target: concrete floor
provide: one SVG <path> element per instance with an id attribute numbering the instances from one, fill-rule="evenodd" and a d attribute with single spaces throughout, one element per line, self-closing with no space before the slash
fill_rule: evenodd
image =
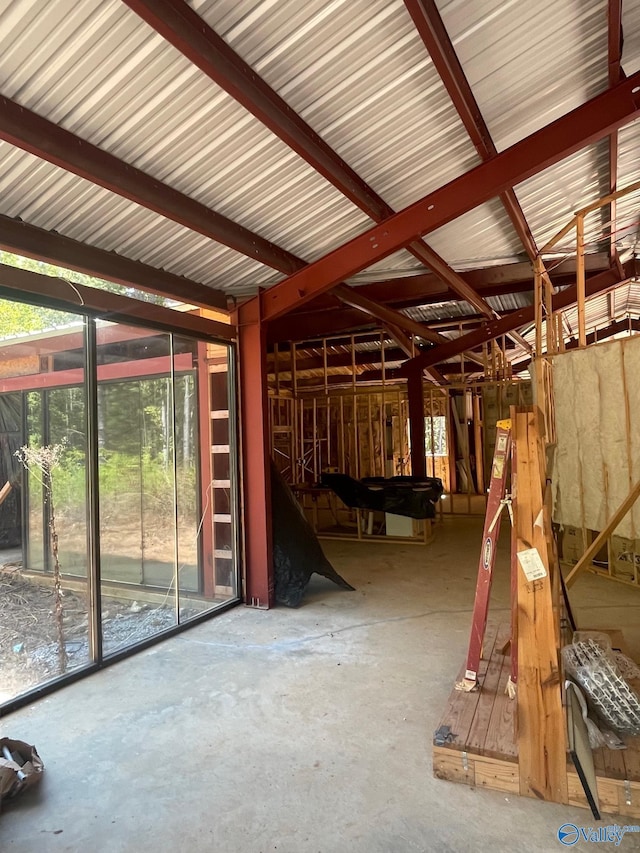
<path id="1" fill-rule="evenodd" d="M 448 520 L 439 526 L 435 543 L 427 547 L 325 542 L 327 555 L 358 591 L 345 593 L 319 577 L 312 582 L 305 604 L 298 610 L 255 611 L 240 607 L 11 715 L 3 721 L 3 734 L 36 743 L 47 769 L 40 789 L 7 806 L 0 820 L 0 850 L 27 852 L 216 851 L 220 853 L 381 853 L 562 850 L 555 833 L 561 824 L 594 825 L 589 812 L 470 788 L 432 778 L 430 741 L 466 649 L 481 531 L 481 519 Z M 640 593 L 589 576 L 576 584 L 574 597 L 581 626 L 634 626 L 631 639 L 638 644 Z M 496 619 L 507 616 L 507 542 L 503 540 L 493 600 Z M 639 849 L 638 836 L 627 836 L 619 849 Z"/>

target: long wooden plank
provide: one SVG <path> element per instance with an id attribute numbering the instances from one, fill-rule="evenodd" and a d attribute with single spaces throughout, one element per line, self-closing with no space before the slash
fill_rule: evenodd
<path id="1" fill-rule="evenodd" d="M 567 803 L 566 736 L 564 712 L 561 699 L 560 674 L 557 650 L 546 530 L 551 521 L 544 509 L 541 472 L 543 468 L 542 451 L 534 411 L 515 413 L 515 439 L 517 447 L 517 464 L 514 514 L 518 541 L 518 561 L 523 560 L 525 551 L 535 556 L 542 565 L 542 574 L 527 577 L 522 566 L 518 566 L 518 750 L 520 769 L 520 794 L 561 803 Z"/>

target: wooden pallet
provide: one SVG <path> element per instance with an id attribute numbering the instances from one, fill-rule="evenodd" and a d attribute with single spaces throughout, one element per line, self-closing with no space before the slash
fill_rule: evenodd
<path id="1" fill-rule="evenodd" d="M 505 689 L 510 670 L 509 652 L 505 647 L 509 637 L 509 626 L 488 624 L 479 673 L 480 690 L 469 693 L 453 689 L 438 726 L 449 726 L 456 738 L 444 745 L 433 744 L 433 771 L 436 778 L 499 791 L 513 795 L 521 793 L 516 732 L 516 701 L 508 698 Z M 601 810 L 609 814 L 640 818 L 640 738 L 628 738 L 626 750 L 619 751 L 604 749 L 594 750 L 597 784 Z M 577 773 L 569 758 L 567 765 L 568 799 L 569 805 L 589 808 Z M 620 632 L 610 631 L 615 647 L 625 649 Z M 458 681 L 465 674 L 463 665 Z"/>

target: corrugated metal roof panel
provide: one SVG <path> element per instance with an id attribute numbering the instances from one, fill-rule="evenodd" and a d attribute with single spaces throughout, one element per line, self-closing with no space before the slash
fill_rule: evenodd
<path id="1" fill-rule="evenodd" d="M 627 76 L 640 70 L 640 0 L 623 0 L 622 5 L 622 25 L 624 36 L 622 55 L 622 67 Z"/>
<path id="2" fill-rule="evenodd" d="M 621 189 L 640 180 L 640 119 L 619 131 L 618 142 L 618 165 L 620 177 L 617 188 Z M 617 239 L 620 250 L 629 249 L 637 252 L 640 241 L 640 190 L 618 200 L 616 213 Z M 640 20 L 640 7 L 637 14 Z"/>
<path id="3" fill-rule="evenodd" d="M 535 238 L 541 247 L 566 225 L 573 215 L 574 211 L 608 193 L 608 142 L 605 140 L 580 151 L 518 185 L 515 190 Z M 575 239 L 568 236 L 562 242 L 560 249 L 565 247 L 571 254 L 575 254 Z M 587 247 L 595 252 L 597 246 Z"/>
<path id="4" fill-rule="evenodd" d="M 366 229 L 371 220 L 118 0 L 0 0 L 0 77 L 3 93 L 309 261 L 317 258 Z M 191 0 L 191 4 L 385 199 L 392 207 L 401 208 L 475 165 L 479 160 L 401 0 Z M 437 0 L 446 24 L 498 149 L 508 146 L 607 87 L 606 0 L 535 0 Z M 280 274 L 55 167 L 2 144 L 0 148 L 0 211 L 223 289 L 240 297 L 279 280 Z M 539 243 L 562 226 L 575 206 L 594 199 L 607 183 L 606 142 L 577 154 L 517 188 Z M 515 259 L 522 252 L 509 221 L 498 202 L 494 200 L 428 236 L 427 240 L 453 266 L 460 269 Z M 640 67 L 640 0 L 624 0 L 624 67 L 628 74 Z M 619 185 L 638 175 L 637 127 L 621 132 Z M 419 269 L 420 263 L 404 250 L 382 260 L 356 280 Z M 620 203 L 622 217 L 631 206 Z"/>
<path id="5" fill-rule="evenodd" d="M 474 166 L 479 160 L 402 0 L 308 0 L 304 4 L 296 0 L 245 0 L 192 2 L 193 7 L 392 207 L 401 208 Z"/>
<path id="6" fill-rule="evenodd" d="M 255 283 L 278 274 L 258 263 L 131 202 L 117 196 L 80 178 L 0 141 L 0 211 L 6 215 L 19 218 L 44 229 L 51 230 L 106 250 L 112 250 L 124 255 L 235 293 L 255 291 Z"/>
<path id="7" fill-rule="evenodd" d="M 445 24 L 475 96 L 498 150 L 503 149 L 571 110 L 607 87 L 607 5 L 605 0 L 487 0 L 471 3 L 466 0 L 440 0 L 438 4 Z"/>
<path id="8" fill-rule="evenodd" d="M 203 203 L 310 261 L 366 229 L 371 221 L 315 171 L 122 4 L 114 0 L 69 2 L 53 0 L 36 5 L 28 0 L 4 3 L 0 66 L 4 94 Z M 97 194 L 116 214 L 120 203 L 116 196 L 107 197 Z M 73 206 L 75 196 L 53 200 L 57 208 Z M 185 245 L 177 241 L 174 256 L 178 264 Z M 216 282 L 234 292 L 235 281 Z"/>
<path id="9" fill-rule="evenodd" d="M 521 260 L 524 253 L 523 247 L 504 208 L 498 199 L 493 199 L 427 235 L 426 240 L 454 269 L 461 270 L 484 267 Z"/>

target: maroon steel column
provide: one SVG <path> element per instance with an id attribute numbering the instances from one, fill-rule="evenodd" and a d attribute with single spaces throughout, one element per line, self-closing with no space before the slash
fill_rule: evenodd
<path id="1" fill-rule="evenodd" d="M 267 362 L 266 355 L 266 330 L 259 317 L 259 300 L 255 299 L 241 306 L 236 315 L 238 334 L 240 417 L 240 431 L 242 450 L 242 516 L 244 536 L 244 567 L 245 585 L 244 600 L 249 605 L 266 609 L 274 604 L 274 587 L 271 520 L 270 461 L 268 434 Z"/>
<path id="2" fill-rule="evenodd" d="M 413 477 L 426 477 L 425 427 L 424 406 L 424 392 L 422 370 L 418 369 L 411 372 L 408 377 L 409 424 L 411 445 L 411 469 Z"/>

